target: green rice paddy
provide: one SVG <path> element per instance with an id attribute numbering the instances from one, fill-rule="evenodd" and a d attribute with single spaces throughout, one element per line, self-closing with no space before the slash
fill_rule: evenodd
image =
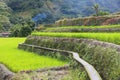
<path id="1" fill-rule="evenodd" d="M 32 35 L 44 36 L 57 37 L 62 37 L 75 38 L 81 38 L 94 39 L 102 41 L 109 42 L 117 44 L 120 44 L 120 33 L 71 33 L 67 32 L 69 33 L 65 33 L 61 32 L 63 33 L 48 32 L 33 32 Z"/>
<path id="2" fill-rule="evenodd" d="M 56 27 L 46 28 L 46 32 L 48 29 L 48 31 L 51 30 L 56 30 L 69 29 L 86 29 L 84 28 L 89 29 L 90 28 L 91 29 L 95 29 L 104 28 L 102 29 L 109 28 L 120 28 L 120 24 L 116 25 L 108 25 L 96 26 L 68 26 Z"/>
<path id="3" fill-rule="evenodd" d="M 38 55 L 31 52 L 27 52 L 22 50 L 17 49 L 18 44 L 24 42 L 25 38 L 0 38 L 0 63 L 4 64 L 5 65 L 11 70 L 15 72 L 17 72 L 25 70 L 35 70 L 41 68 L 46 68 L 56 66 L 62 66 L 68 63 L 66 62 L 65 62 L 55 59 L 48 57 Z"/>

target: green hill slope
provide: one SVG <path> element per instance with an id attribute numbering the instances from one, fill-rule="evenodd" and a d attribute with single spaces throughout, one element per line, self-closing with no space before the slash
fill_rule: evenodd
<path id="1" fill-rule="evenodd" d="M 11 24 L 9 18 L 10 14 L 11 16 L 11 11 L 10 7 L 8 7 L 6 3 L 2 2 L 0 2 L 0 32 L 7 29 Z"/>
<path id="2" fill-rule="evenodd" d="M 70 1 L 66 0 L 0 0 L 0 15 L 2 15 L 2 20 L 5 20 L 5 22 L 9 22 L 9 19 L 12 24 L 22 23 L 21 22 L 21 20 L 28 18 L 33 20 L 37 24 L 46 24 L 52 23 L 59 19 L 68 18 L 80 17 L 87 16 L 95 14 L 95 10 L 93 9 L 93 5 L 96 4 L 98 4 L 100 8 L 100 10 L 107 11 L 111 13 L 114 12 L 118 12 L 120 11 L 120 7 L 119 5 L 120 1 L 119 0 L 113 1 L 115 0 L 105 0 L 107 1 L 101 0 L 68 0 Z M 11 12 L 12 10 L 12 14 Z M 3 19 L 4 18 L 6 19 Z"/>

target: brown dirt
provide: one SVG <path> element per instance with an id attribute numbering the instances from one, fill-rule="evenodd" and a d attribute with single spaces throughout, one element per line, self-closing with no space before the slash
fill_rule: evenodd
<path id="1" fill-rule="evenodd" d="M 64 78 L 65 77 L 69 75 L 69 70 L 68 66 L 66 67 L 60 67 L 54 68 L 42 69 L 35 71 L 21 71 L 21 72 L 16 74 L 11 80 L 63 80 Z"/>
<path id="2" fill-rule="evenodd" d="M 0 80 L 10 80 L 11 77 L 14 76 L 14 73 L 10 71 L 2 64 L 0 64 Z"/>

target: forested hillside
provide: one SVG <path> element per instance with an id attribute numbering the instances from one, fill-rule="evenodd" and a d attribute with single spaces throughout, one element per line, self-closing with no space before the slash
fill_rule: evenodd
<path id="1" fill-rule="evenodd" d="M 98 4 L 99 10 L 109 13 L 118 12 L 120 11 L 120 0 L 0 0 L 0 14 L 1 22 L 7 22 L 7 24 L 10 24 L 6 26 L 9 27 L 14 24 L 23 23 L 26 21 L 33 20 L 37 25 L 40 24 L 47 24 L 52 23 L 59 19 L 66 18 L 70 18 L 81 17 L 93 15 L 95 14 L 95 9 L 92 7 L 96 4 Z M 4 24 L 3 26 L 5 26 Z"/>
<path id="2" fill-rule="evenodd" d="M 11 14 L 11 8 L 6 5 L 8 4 L 1 2 L 0 3 L 0 31 L 8 29 L 11 24 L 9 18 L 9 17 Z"/>
<path id="3" fill-rule="evenodd" d="M 119 7 L 120 7 L 119 2 L 120 4 L 120 0 L 68 0 L 70 1 L 66 0 L 26 0 L 28 1 L 22 0 L 5 0 L 11 8 L 15 11 L 23 12 L 24 11 L 33 9 L 37 12 L 34 13 L 39 12 L 37 13 L 45 11 L 52 12 L 59 12 L 64 15 L 67 14 L 73 16 L 77 15 L 78 16 L 86 16 L 94 13 L 93 9 L 92 8 L 94 4 L 99 4 L 100 8 L 101 9 L 105 11 L 112 12 L 116 12 L 120 10 Z"/>

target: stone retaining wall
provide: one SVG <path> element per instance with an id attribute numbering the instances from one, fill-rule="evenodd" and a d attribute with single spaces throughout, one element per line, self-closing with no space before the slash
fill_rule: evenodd
<path id="1" fill-rule="evenodd" d="M 11 76 L 14 76 L 14 73 L 10 71 L 2 64 L 0 64 L 0 80 L 9 80 L 13 77 Z"/>
<path id="2" fill-rule="evenodd" d="M 63 38 L 55 37 L 51 37 L 37 36 L 30 36 L 26 39 L 25 44 L 31 44 L 40 46 L 39 43 L 41 41 L 47 41 L 47 39 L 52 41 L 56 43 L 57 44 L 58 43 L 59 45 L 59 42 L 64 42 L 62 43 L 67 42 L 71 42 L 71 44 L 74 43 L 84 43 L 91 46 L 100 46 L 104 48 L 108 48 L 115 49 L 120 52 L 120 45 L 115 44 L 107 42 L 95 40 L 93 39 L 87 39 L 79 38 L 81 39 L 75 38 Z M 45 47 L 47 46 L 42 46 Z M 64 48 L 63 49 L 64 51 Z"/>
<path id="3" fill-rule="evenodd" d="M 95 17 L 97 16 L 93 16 L 91 17 L 81 18 L 69 19 L 65 19 L 56 21 L 55 25 L 58 26 L 84 26 L 82 25 L 87 26 L 92 26 L 103 25 L 107 25 L 120 24 L 120 16 L 101 16 Z"/>

